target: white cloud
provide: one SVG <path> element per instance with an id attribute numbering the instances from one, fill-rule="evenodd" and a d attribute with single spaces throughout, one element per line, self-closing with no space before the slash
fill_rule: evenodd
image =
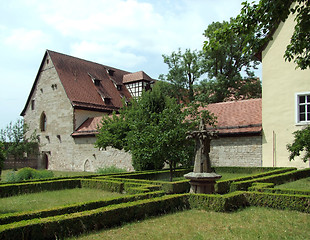
<path id="1" fill-rule="evenodd" d="M 108 65 L 115 67 L 122 68 L 125 70 L 129 70 L 142 63 L 146 62 L 146 58 L 124 50 L 123 48 L 116 48 L 109 45 L 92 42 L 84 41 L 80 43 L 76 43 L 71 46 L 71 55 L 90 60 Z"/>
<path id="2" fill-rule="evenodd" d="M 9 35 L 4 41 L 5 44 L 15 48 L 18 48 L 20 50 L 32 50 L 46 44 L 48 41 L 48 36 L 41 31 L 39 30 L 30 30 L 22 28 L 18 28 L 20 29 L 13 29 L 10 33 Z"/>

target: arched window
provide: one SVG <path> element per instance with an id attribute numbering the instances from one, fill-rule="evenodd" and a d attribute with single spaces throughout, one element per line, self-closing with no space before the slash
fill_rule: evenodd
<path id="1" fill-rule="evenodd" d="M 40 119 L 40 127 L 41 131 L 46 131 L 46 123 L 47 121 L 46 116 L 44 112 L 42 112 Z"/>

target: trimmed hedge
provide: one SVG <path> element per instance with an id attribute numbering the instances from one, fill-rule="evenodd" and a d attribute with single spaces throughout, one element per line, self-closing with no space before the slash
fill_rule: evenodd
<path id="1" fill-rule="evenodd" d="M 115 205 L 105 207 L 93 210 L 45 218 L 28 220 L 0 226 L 0 239 L 4 240 L 9 239 L 37 239 L 59 239 L 67 236 L 71 236 L 95 230 L 119 225 L 124 222 L 128 222 L 136 220 L 143 219 L 148 216 L 152 216 L 184 209 L 189 207 L 186 194 L 182 194 L 178 195 L 168 195 L 151 199 L 143 200 Z"/>
<path id="2" fill-rule="evenodd" d="M 282 184 L 286 182 L 293 181 L 303 178 L 309 177 L 310 175 L 310 168 L 307 169 L 297 170 L 296 170 L 279 174 L 268 176 L 263 177 L 250 180 L 235 182 L 231 183 L 230 190 L 231 192 L 236 191 L 245 191 L 250 187 L 251 187 L 254 182 L 273 183 L 276 185 L 278 185 Z"/>
<path id="3" fill-rule="evenodd" d="M 255 174 L 267 172 L 277 170 L 282 169 L 284 168 L 274 167 L 214 167 L 215 172 L 219 172 L 236 173 L 251 173 L 249 174 L 255 173 Z"/>
<path id="4" fill-rule="evenodd" d="M 216 182 L 215 189 L 216 193 L 223 194 L 234 191 L 241 190 L 241 191 L 246 189 L 235 189 L 230 186 L 236 182 L 241 182 L 246 181 L 255 182 L 256 180 L 257 179 L 266 176 L 270 176 L 276 174 L 288 172 L 295 170 L 297 169 L 295 168 L 276 168 L 278 169 L 274 170 L 257 174 L 249 175 L 250 176 L 241 177 L 233 179 L 225 180 L 220 180 Z M 229 169 L 234 169 L 234 171 L 238 171 L 236 170 L 240 168 L 239 167 L 229 167 Z M 239 169 L 243 170 L 245 168 L 241 168 Z"/>
<path id="5" fill-rule="evenodd" d="M 280 194 L 270 193 L 250 192 L 246 192 L 245 195 L 248 202 L 251 206 L 270 207 L 270 208 L 281 209 L 294 210 L 302 212 L 310 213 L 310 196 L 308 195 L 302 195 Z"/>
<path id="6" fill-rule="evenodd" d="M 183 180 L 174 182 L 162 181 L 155 181 L 139 179 L 133 179 L 119 178 L 117 175 L 117 178 L 111 178 L 111 180 L 113 180 L 123 182 L 125 183 L 125 185 L 128 183 L 132 184 L 133 186 L 136 184 L 143 186 L 149 185 L 152 188 L 150 189 L 154 188 L 157 190 L 156 186 L 154 185 L 162 186 L 159 188 L 165 191 L 165 192 L 169 194 L 174 193 L 185 193 L 189 192 L 190 187 L 189 180 Z M 102 179 L 100 178 L 95 178 L 98 179 Z"/>
<path id="7" fill-rule="evenodd" d="M 86 188 L 92 188 L 106 190 L 106 191 L 122 193 L 124 190 L 124 183 L 116 181 L 110 180 L 106 180 L 88 179 L 80 179 L 81 183 L 81 187 Z"/>
<path id="8" fill-rule="evenodd" d="M 248 205 L 247 201 L 244 195 L 244 192 L 233 192 L 235 193 L 230 193 L 225 195 L 203 194 L 190 194 L 189 197 L 189 203 L 192 209 L 193 208 L 202 209 L 204 210 L 220 212 L 226 212 L 233 211 L 240 208 L 240 207 L 244 207 Z"/>
<path id="9" fill-rule="evenodd" d="M 158 180 L 169 179 L 170 175 L 170 171 L 166 169 L 165 170 L 153 171 L 148 171 L 134 172 L 124 175 L 125 174 L 120 174 L 112 176 L 113 177 L 118 178 L 137 179 Z M 193 170 L 191 169 L 176 169 L 173 174 L 173 177 L 180 177 L 189 172 Z"/>
<path id="10" fill-rule="evenodd" d="M 249 187 L 248 190 L 249 191 L 263 192 L 270 193 L 287 194 L 307 195 L 310 195 L 310 190 L 304 190 L 286 189 L 282 189 L 274 188 L 273 189 L 274 185 L 273 183 L 253 183 L 252 187 Z"/>
<path id="11" fill-rule="evenodd" d="M 8 224 L 10 223 L 37 218 L 44 218 L 59 215 L 69 214 L 78 212 L 87 211 L 106 206 L 123 203 L 135 201 L 144 199 L 148 199 L 163 196 L 165 192 L 161 191 L 156 192 L 139 194 L 134 195 L 130 195 L 122 197 L 117 197 L 104 200 L 93 201 L 81 203 L 74 204 L 66 206 L 57 207 L 52 209 L 41 210 L 25 212 L 13 213 L 4 214 L 0 215 L 0 225 Z"/>
<path id="12" fill-rule="evenodd" d="M 0 188 L 0 198 L 12 196 L 21 194 L 36 193 L 34 192 L 48 191 L 77 188 L 81 186 L 80 184 L 80 180 L 74 179 L 70 179 L 72 180 L 61 180 L 51 181 L 33 182 L 27 183 L 11 184 L 1 185 Z"/>

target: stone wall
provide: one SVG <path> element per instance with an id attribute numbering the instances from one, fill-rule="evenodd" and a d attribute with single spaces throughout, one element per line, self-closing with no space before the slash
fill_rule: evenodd
<path id="1" fill-rule="evenodd" d="M 211 141 L 211 145 L 210 158 L 213 166 L 235 166 L 258 167 L 262 166 L 262 136 L 241 136 L 239 137 L 222 137 L 218 139 Z"/>

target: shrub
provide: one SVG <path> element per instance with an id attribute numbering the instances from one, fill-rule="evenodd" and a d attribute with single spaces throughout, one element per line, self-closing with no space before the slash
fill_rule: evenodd
<path id="1" fill-rule="evenodd" d="M 270 208 L 294 210 L 302 212 L 310 213 L 310 196 L 308 195 L 302 195 L 282 194 L 270 193 L 250 192 L 246 192 L 245 195 L 248 202 L 251 206 L 270 207 Z"/>
<path id="2" fill-rule="evenodd" d="M 52 171 L 44 170 L 37 170 L 30 168 L 26 167 L 28 168 L 23 168 L 17 171 L 13 171 L 8 174 L 5 180 L 5 182 L 18 182 L 31 179 L 37 179 L 52 178 L 54 175 Z"/>
<path id="3" fill-rule="evenodd" d="M 100 174 L 104 174 L 119 173 L 128 172 L 125 169 L 119 168 L 115 166 L 109 166 L 111 167 L 98 168 L 96 171 L 96 173 Z"/>

